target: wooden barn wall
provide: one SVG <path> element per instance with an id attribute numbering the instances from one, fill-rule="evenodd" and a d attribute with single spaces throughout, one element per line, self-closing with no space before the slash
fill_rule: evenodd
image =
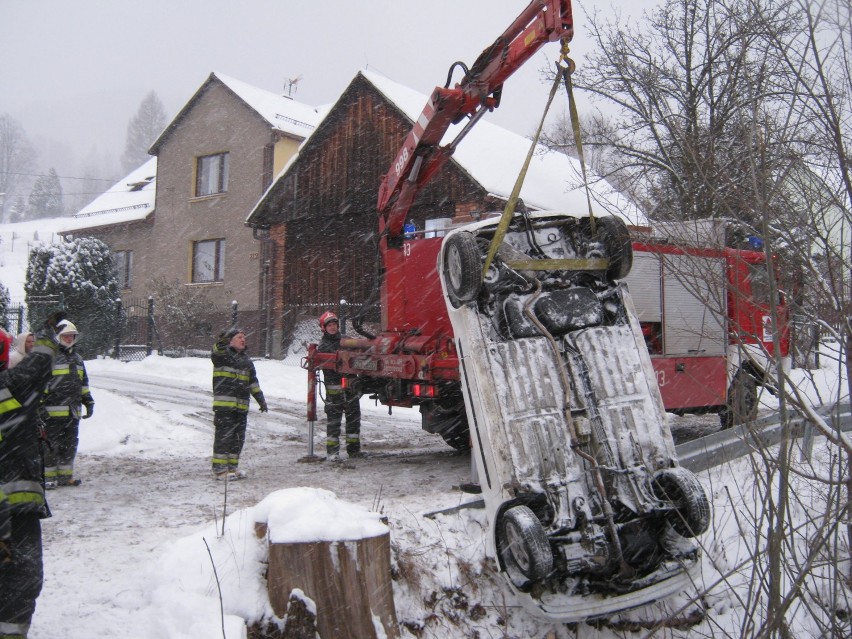
<path id="1" fill-rule="evenodd" d="M 378 282 L 377 200 L 380 183 L 412 125 L 365 80 L 356 78 L 306 146 L 284 183 L 280 205 L 287 229 L 284 256 L 284 300 L 286 304 L 326 303 L 344 299 L 353 303 L 365 303 Z M 417 197 L 409 217 L 422 229 L 427 218 L 454 217 L 457 211 L 485 210 L 487 194 L 454 165 L 448 164 Z"/>

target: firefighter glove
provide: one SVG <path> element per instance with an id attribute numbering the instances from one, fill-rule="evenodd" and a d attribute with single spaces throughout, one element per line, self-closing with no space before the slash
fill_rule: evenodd
<path id="1" fill-rule="evenodd" d="M 264 413 L 268 412 L 268 407 L 266 402 L 265 399 L 261 399 L 260 401 L 259 399 L 259 409 L 261 413 Z"/>
<path id="2" fill-rule="evenodd" d="M 58 332 L 57 328 L 59 323 L 67 317 L 67 313 L 64 311 L 56 311 L 48 316 L 44 324 L 45 328 L 51 329 L 55 332 Z"/>
<path id="3" fill-rule="evenodd" d="M 94 411 L 94 403 L 92 402 L 85 404 L 86 412 L 86 414 L 82 416 L 82 419 L 87 419 L 93 415 Z"/>

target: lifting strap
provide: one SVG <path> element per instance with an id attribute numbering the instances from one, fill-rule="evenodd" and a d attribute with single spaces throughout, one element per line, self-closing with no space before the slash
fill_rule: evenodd
<path id="1" fill-rule="evenodd" d="M 521 189 L 530 163 L 543 128 L 546 117 L 556 93 L 560 80 L 564 81 L 568 95 L 570 115 L 575 142 L 582 171 L 583 182 L 586 193 L 592 232 L 595 233 L 595 224 L 588 185 L 581 139 L 578 114 L 573 96 L 573 88 L 570 77 L 575 68 L 575 64 L 568 56 L 569 49 L 567 41 L 563 41 L 554 81 L 538 127 L 532 141 L 523 165 L 507 202 L 494 236 L 490 244 L 482 270 L 482 277 L 484 278 L 504 238 L 515 211 Z"/>

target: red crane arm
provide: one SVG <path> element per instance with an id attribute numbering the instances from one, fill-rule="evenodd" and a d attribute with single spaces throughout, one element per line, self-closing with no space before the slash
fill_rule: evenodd
<path id="1" fill-rule="evenodd" d="M 419 190 L 450 157 L 458 143 L 483 114 L 499 106 L 503 82 L 519 68 L 546 43 L 559 40 L 570 41 L 573 34 L 573 24 L 571 0 L 533 0 L 506 31 L 487 49 L 480 56 L 461 81 L 453 89 L 436 87 L 397 155 L 388 173 L 384 176 L 379 193 L 378 208 L 380 219 L 380 232 L 386 232 L 389 237 L 400 237 L 410 206 Z M 440 142 L 450 125 L 458 122 L 467 116 L 471 120 L 450 145 L 439 147 Z"/>

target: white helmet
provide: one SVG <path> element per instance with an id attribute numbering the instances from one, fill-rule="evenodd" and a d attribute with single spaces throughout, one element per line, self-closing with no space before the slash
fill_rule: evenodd
<path id="1" fill-rule="evenodd" d="M 79 333 L 74 324 L 67 320 L 64 320 L 57 324 L 57 329 L 59 329 L 58 336 L 61 342 L 62 336 L 67 335 L 74 335 L 74 341 L 76 341 L 76 338 Z"/>

